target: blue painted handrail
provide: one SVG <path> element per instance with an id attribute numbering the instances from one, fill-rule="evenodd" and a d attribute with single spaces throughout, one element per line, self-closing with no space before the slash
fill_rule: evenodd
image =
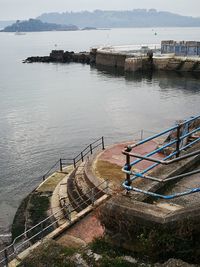
<path id="1" fill-rule="evenodd" d="M 128 146 L 122 153 L 126 155 L 127 160 L 126 163 L 122 169 L 123 172 L 126 173 L 126 179 L 122 185 L 128 191 L 132 190 L 138 192 L 155 197 L 160 198 L 167 199 L 171 199 L 185 195 L 195 193 L 200 191 L 200 188 L 192 188 L 188 191 L 177 193 L 170 195 L 164 195 L 140 189 L 136 187 L 131 186 L 131 183 L 138 178 L 149 179 L 144 174 L 166 161 L 167 164 L 171 164 L 168 160 L 175 156 L 176 156 L 178 161 L 181 160 L 181 156 L 179 160 L 180 152 L 187 149 L 187 148 L 192 146 L 196 143 L 200 141 L 200 137 L 193 141 L 189 143 L 184 145 L 184 140 L 188 137 L 195 133 L 200 131 L 200 127 L 198 127 L 190 131 L 189 132 L 189 127 L 191 123 L 200 119 L 200 114 L 187 120 L 152 136 L 140 141 L 135 144 Z M 136 147 L 146 143 L 158 137 L 162 136 L 176 130 L 177 135 L 175 139 L 152 151 L 148 153 L 140 158 L 130 163 L 130 157 L 135 155 L 130 153 L 132 149 Z M 154 163 L 150 166 L 140 172 L 134 172 L 131 170 L 133 166 L 140 162 L 144 160 L 148 160 L 149 156 L 149 162 L 151 156 L 157 153 L 162 151 L 166 148 L 171 146 L 176 144 L 176 149 L 170 154 L 162 159 L 162 161 Z M 151 178 L 153 181 L 162 182 L 157 178 Z M 183 131 L 182 136 L 180 130 L 183 126 Z M 172 162 L 176 161 L 176 160 L 170 160 Z M 171 180 L 174 178 L 172 176 Z"/>

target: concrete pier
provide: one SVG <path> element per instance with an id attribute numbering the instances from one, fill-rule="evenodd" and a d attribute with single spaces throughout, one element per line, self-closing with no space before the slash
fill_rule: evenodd
<path id="1" fill-rule="evenodd" d="M 99 66 L 112 67 L 116 69 L 122 69 L 126 72 L 133 73 L 137 71 L 166 71 L 189 72 L 200 72 L 200 57 L 196 56 L 187 56 L 189 57 L 181 56 L 176 56 L 175 54 L 171 54 L 161 55 L 158 49 L 153 49 L 152 46 L 145 47 L 145 49 L 139 48 L 134 50 L 129 47 L 124 46 L 118 47 L 112 46 L 114 47 L 108 47 L 100 48 L 96 50 L 96 65 Z M 149 54 L 150 52 L 153 53 L 152 59 Z"/>

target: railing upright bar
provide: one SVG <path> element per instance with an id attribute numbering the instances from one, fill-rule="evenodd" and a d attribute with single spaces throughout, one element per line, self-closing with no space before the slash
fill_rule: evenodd
<path id="1" fill-rule="evenodd" d="M 200 131 L 200 127 L 197 127 L 199 128 L 192 130 L 194 131 L 189 132 L 186 134 L 181 136 L 180 139 L 181 140 L 182 140 L 191 135 L 199 131 Z"/>
<path id="2" fill-rule="evenodd" d="M 5 266 L 8 267 L 8 256 L 7 249 L 5 249 L 4 252 L 4 256 L 5 258 L 4 257 Z"/>
<path id="3" fill-rule="evenodd" d="M 105 150 L 104 137 L 102 135 L 102 150 Z"/>
<path id="4" fill-rule="evenodd" d="M 176 146 L 176 150 L 177 154 L 176 152 L 176 158 L 179 157 L 180 153 L 180 141 L 181 143 L 180 135 L 181 131 L 180 133 L 181 127 L 180 123 L 177 127 L 177 139 Z"/>
<path id="5" fill-rule="evenodd" d="M 62 165 L 62 161 L 61 157 L 59 161 L 60 167 L 60 172 L 64 171 L 63 170 Z"/>
<path id="6" fill-rule="evenodd" d="M 76 161 L 74 157 L 73 162 L 74 168 L 76 168 Z"/>
<path id="7" fill-rule="evenodd" d="M 91 156 L 93 154 L 92 145 L 91 143 L 90 145 L 90 150 Z"/>

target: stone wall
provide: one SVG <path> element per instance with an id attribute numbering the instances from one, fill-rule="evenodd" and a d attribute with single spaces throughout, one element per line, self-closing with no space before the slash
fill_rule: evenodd
<path id="1" fill-rule="evenodd" d="M 127 56 L 123 54 L 103 52 L 101 51 L 102 52 L 97 52 L 96 57 L 96 65 L 103 66 L 105 66 L 117 68 L 124 68 L 125 64 L 125 60 Z"/>
<path id="2" fill-rule="evenodd" d="M 186 260 L 186 261 L 197 262 L 200 256 L 200 247 L 199 243 L 200 237 L 200 210 L 198 206 L 193 208 L 194 209 L 181 210 L 175 213 L 170 213 L 169 210 L 155 206 L 151 204 L 135 201 L 124 195 L 113 198 L 107 202 L 101 210 L 100 215 L 100 219 L 106 230 L 106 234 L 110 242 L 119 246 L 133 251 L 137 255 L 141 257 L 147 256 L 153 261 L 162 261 L 171 258 L 180 258 Z"/>
<path id="3" fill-rule="evenodd" d="M 200 70 L 200 60 L 196 59 L 195 61 L 195 59 L 176 57 L 156 57 L 154 58 L 153 59 L 153 67 L 155 70 L 174 71 L 180 71 L 185 72 L 183 71 L 199 72 Z"/>

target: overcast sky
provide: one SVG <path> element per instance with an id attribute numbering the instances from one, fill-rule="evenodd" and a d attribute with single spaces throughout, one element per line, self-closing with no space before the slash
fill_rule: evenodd
<path id="1" fill-rule="evenodd" d="M 19 19 L 35 18 L 41 14 L 47 12 L 61 12 L 70 11 L 93 10 L 97 9 L 110 10 L 131 10 L 137 8 L 155 8 L 158 10 L 164 10 L 169 11 L 180 14 L 191 16 L 196 16 L 200 17 L 200 0 L 137 0 L 0 0 L 0 20 Z"/>

